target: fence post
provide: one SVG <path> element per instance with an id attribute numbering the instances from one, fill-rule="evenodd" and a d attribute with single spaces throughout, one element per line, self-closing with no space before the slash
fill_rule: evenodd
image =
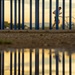
<path id="1" fill-rule="evenodd" d="M 18 50 L 18 75 L 20 75 L 20 50 Z"/>
<path id="2" fill-rule="evenodd" d="M 71 72 L 72 74 L 71 69 L 72 69 L 71 62 L 72 61 L 71 58 L 71 53 L 69 56 L 69 75 L 72 75 Z"/>
<path id="3" fill-rule="evenodd" d="M 22 0 L 22 29 L 24 29 L 24 0 Z"/>
<path id="4" fill-rule="evenodd" d="M 35 75 L 39 75 L 39 49 L 35 49 Z M 38 0 L 36 0 L 36 1 L 37 1 Z"/>
<path id="5" fill-rule="evenodd" d="M 42 75 L 44 75 L 44 49 L 42 49 Z"/>
<path id="6" fill-rule="evenodd" d="M 2 4 L 1 8 L 2 6 L 1 16 L 2 14 L 1 19 L 2 19 L 1 22 L 2 20 L 1 26 L 3 31 L 4 29 L 4 0 L 2 0 Z"/>
<path id="7" fill-rule="evenodd" d="M 62 61 L 63 59 L 62 66 L 62 71 L 63 69 L 62 74 L 65 75 L 65 55 L 63 51 Z"/>
<path id="8" fill-rule="evenodd" d="M 63 21 L 62 28 L 65 29 L 65 0 L 63 0 L 63 20 L 62 18 Z"/>
<path id="9" fill-rule="evenodd" d="M 1 75 L 1 51 L 0 53 L 0 75 Z"/>
<path id="10" fill-rule="evenodd" d="M 22 75 L 24 75 L 24 49 L 22 49 Z"/>
<path id="11" fill-rule="evenodd" d="M 30 29 L 32 29 L 32 0 L 30 0 Z"/>
<path id="12" fill-rule="evenodd" d="M 49 50 L 49 64 L 50 62 L 49 66 L 50 70 L 49 75 L 52 75 L 52 61 L 51 54 L 51 50 Z"/>
<path id="13" fill-rule="evenodd" d="M 1 56 L 1 73 L 2 71 L 1 75 L 4 75 L 4 51 L 2 51 Z"/>
<path id="14" fill-rule="evenodd" d="M 32 49 L 30 49 L 30 75 L 32 75 Z"/>
<path id="15" fill-rule="evenodd" d="M 58 73 L 59 68 L 58 70 L 59 65 L 58 67 L 59 63 L 58 60 L 59 62 L 59 56 L 60 55 L 56 54 L 56 75 L 60 75 Z"/>
<path id="16" fill-rule="evenodd" d="M 44 31 L 44 0 L 42 0 L 42 28 Z"/>
<path id="17" fill-rule="evenodd" d="M 58 30 L 58 12 L 59 0 L 56 0 L 56 30 Z"/>
<path id="18" fill-rule="evenodd" d="M 16 50 L 14 53 L 14 75 L 16 75 Z"/>
<path id="19" fill-rule="evenodd" d="M 71 29 L 72 25 L 71 27 L 72 23 L 71 25 L 72 21 L 71 19 L 72 17 L 72 0 L 70 0 L 69 3 L 69 29 Z"/>
<path id="20" fill-rule="evenodd" d="M 49 20 L 50 24 L 49 29 L 52 29 L 52 0 L 50 0 L 50 6 L 49 17 L 50 17 Z"/>
<path id="21" fill-rule="evenodd" d="M 39 28 L 39 0 L 35 0 L 35 29 L 38 30 Z"/>
<path id="22" fill-rule="evenodd" d="M 14 0 L 14 28 L 16 31 L 16 25 L 17 17 L 16 13 L 17 15 L 17 0 Z"/>
<path id="23" fill-rule="evenodd" d="M 10 29 L 12 29 L 12 0 L 10 0 Z"/>
<path id="24" fill-rule="evenodd" d="M 20 29 L 20 0 L 18 0 L 18 29 Z"/>
<path id="25" fill-rule="evenodd" d="M 1 28 L 1 0 L 0 1 L 0 30 Z"/>
<path id="26" fill-rule="evenodd" d="M 12 51 L 10 51 L 10 75 L 12 75 Z"/>

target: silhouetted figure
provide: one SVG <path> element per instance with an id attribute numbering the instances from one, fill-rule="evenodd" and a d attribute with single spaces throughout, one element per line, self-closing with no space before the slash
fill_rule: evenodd
<path id="1" fill-rule="evenodd" d="M 52 13 L 55 15 L 54 18 L 55 18 L 53 26 L 54 27 L 56 23 L 56 14 L 56 10 Z M 61 8 L 60 6 L 58 9 L 58 18 L 59 16 L 61 14 L 63 13 L 59 11 L 62 9 Z M 58 25 L 60 22 L 60 20 L 58 19 Z"/>

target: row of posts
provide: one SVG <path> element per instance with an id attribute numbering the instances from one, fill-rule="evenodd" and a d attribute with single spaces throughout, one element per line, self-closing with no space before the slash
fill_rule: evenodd
<path id="1" fill-rule="evenodd" d="M 39 30 L 39 0 L 35 0 L 35 29 L 38 30 Z M 4 0 L 0 0 L 0 29 L 4 29 L 4 14 L 5 16 L 4 11 Z M 17 25 L 16 21 L 17 17 L 17 0 L 14 0 L 14 27 L 15 31 L 17 28 L 16 24 Z M 52 29 L 52 0 L 50 0 L 49 6 L 50 4 L 49 11 L 50 9 L 49 16 L 49 29 Z M 71 24 L 72 10 L 72 0 L 69 0 L 69 29 L 71 29 Z M 63 29 L 65 29 L 65 0 L 63 0 L 62 4 L 63 2 L 62 6 L 63 4 L 62 8 L 63 7 L 62 9 L 63 13 L 62 12 L 63 16 L 62 19 L 63 17 L 62 23 L 63 21 L 62 28 Z M 56 0 L 56 29 L 58 30 L 59 29 L 58 20 L 58 12 L 59 14 L 58 10 L 59 4 L 59 0 Z M 44 28 L 44 17 L 45 7 L 44 9 L 45 0 L 42 0 L 42 28 L 44 31 L 45 26 Z M 12 9 L 13 5 L 12 4 L 13 0 L 10 0 L 10 29 L 13 29 L 12 24 L 12 19 L 13 19 L 12 15 L 12 11 L 13 7 Z M 25 23 L 24 19 L 25 15 L 24 16 L 24 11 L 25 5 L 24 7 L 25 0 L 22 0 L 22 29 L 24 29 L 24 21 Z M 18 29 L 20 29 L 20 23 L 21 25 L 20 21 L 20 17 L 21 19 L 20 14 L 20 0 L 18 0 Z M 30 29 L 32 29 L 32 0 L 30 0 Z"/>
<path id="2" fill-rule="evenodd" d="M 35 49 L 35 75 L 39 75 L 39 49 Z M 4 58 L 4 51 L 1 51 L 0 54 L 0 75 L 4 75 L 4 63 L 5 65 Z M 49 52 L 49 75 L 52 75 L 52 53 L 50 49 Z M 55 55 L 56 63 L 56 75 L 59 75 L 59 54 L 57 54 Z M 44 49 L 42 49 L 42 75 L 46 74 L 44 73 L 45 71 L 45 66 L 44 68 L 45 64 L 44 61 L 45 63 L 44 56 L 44 52 L 45 54 Z M 65 75 L 65 54 L 63 51 L 62 58 L 62 75 Z M 25 65 L 24 60 L 25 60 L 24 55 L 25 57 L 24 50 L 23 48 L 22 50 L 22 75 L 26 74 L 25 73 L 24 69 Z M 17 73 L 16 69 L 17 70 L 16 66 L 17 66 L 16 62 L 17 63 L 16 59 L 17 61 L 17 54 L 15 49 L 14 54 L 14 75 L 17 75 L 16 73 Z M 71 55 L 69 55 L 69 75 L 72 75 L 72 64 Z M 32 75 L 32 55 L 33 49 L 30 49 L 30 75 Z M 21 60 L 20 55 L 20 49 L 18 49 L 18 75 L 21 75 L 20 74 L 20 58 Z M 10 51 L 10 75 L 13 75 L 12 72 L 12 60 L 13 54 L 12 56 L 12 51 Z"/>

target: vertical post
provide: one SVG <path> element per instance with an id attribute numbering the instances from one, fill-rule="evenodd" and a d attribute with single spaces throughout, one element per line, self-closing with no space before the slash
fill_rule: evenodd
<path id="1" fill-rule="evenodd" d="M 35 0 L 35 29 L 38 30 L 39 28 L 39 0 Z"/>
<path id="2" fill-rule="evenodd" d="M 70 0 L 69 3 L 69 29 L 71 29 L 71 28 L 72 18 L 71 20 L 72 16 L 72 0 Z"/>
<path id="3" fill-rule="evenodd" d="M 20 75 L 20 49 L 18 52 L 18 75 Z"/>
<path id="4" fill-rule="evenodd" d="M 32 49 L 30 49 L 30 75 L 32 75 Z"/>
<path id="5" fill-rule="evenodd" d="M 69 56 L 69 75 L 72 75 L 71 68 L 72 70 L 71 61 L 71 53 Z"/>
<path id="6" fill-rule="evenodd" d="M 62 66 L 62 71 L 63 69 L 62 74 L 65 75 L 65 56 L 63 51 L 63 55 L 62 58 L 63 56 L 62 60 L 63 58 Z"/>
<path id="7" fill-rule="evenodd" d="M 42 51 L 42 75 L 44 75 L 44 48 Z"/>
<path id="8" fill-rule="evenodd" d="M 1 28 L 1 0 L 0 1 L 0 30 Z"/>
<path id="9" fill-rule="evenodd" d="M 4 0 L 2 0 L 2 11 L 1 16 L 2 14 L 1 20 L 2 18 L 2 23 L 1 26 L 3 31 L 4 29 Z"/>
<path id="10" fill-rule="evenodd" d="M 12 75 L 12 51 L 10 51 L 10 75 Z"/>
<path id="11" fill-rule="evenodd" d="M 59 68 L 58 70 L 59 65 L 58 67 L 59 64 L 58 63 L 59 57 L 57 53 L 56 55 L 56 75 L 60 75 L 58 73 Z"/>
<path id="12" fill-rule="evenodd" d="M 35 75 L 39 75 L 39 49 L 36 49 L 35 52 Z M 36 0 L 36 1 L 37 1 L 38 0 Z"/>
<path id="13" fill-rule="evenodd" d="M 51 50 L 49 50 L 49 61 L 50 65 L 49 66 L 50 70 L 49 75 L 52 75 L 52 61 L 51 54 Z"/>
<path id="14" fill-rule="evenodd" d="M 16 16 L 17 10 L 17 0 L 14 0 L 14 28 L 16 31 L 16 23 L 17 19 L 16 21 L 17 18 L 17 14 Z"/>
<path id="15" fill-rule="evenodd" d="M 58 5 L 59 7 L 58 3 L 59 4 L 58 2 L 60 1 L 56 0 L 56 30 L 58 30 Z"/>
<path id="16" fill-rule="evenodd" d="M 49 17 L 50 17 L 49 20 L 50 24 L 49 29 L 52 29 L 52 0 L 50 0 L 50 6 Z"/>
<path id="17" fill-rule="evenodd" d="M 14 53 L 14 75 L 16 75 L 16 50 Z"/>
<path id="18" fill-rule="evenodd" d="M 18 29 L 20 29 L 20 0 L 18 0 Z"/>
<path id="19" fill-rule="evenodd" d="M 0 54 L 0 75 L 1 75 L 1 60 L 2 62 L 1 57 L 1 51 Z"/>
<path id="20" fill-rule="evenodd" d="M 24 75 L 24 49 L 22 49 L 22 75 Z"/>
<path id="21" fill-rule="evenodd" d="M 24 29 L 24 0 L 22 0 L 22 29 Z"/>
<path id="22" fill-rule="evenodd" d="M 44 31 L 44 0 L 42 0 L 42 28 Z"/>
<path id="23" fill-rule="evenodd" d="M 63 0 L 63 18 L 62 21 L 63 19 L 62 29 L 65 29 L 65 0 Z"/>
<path id="24" fill-rule="evenodd" d="M 30 0 L 30 29 L 32 29 L 32 0 Z"/>
<path id="25" fill-rule="evenodd" d="M 12 29 L 12 0 L 10 0 L 10 29 Z"/>
<path id="26" fill-rule="evenodd" d="M 4 51 L 2 51 L 1 58 L 2 62 L 1 63 L 1 70 L 2 74 L 0 75 L 4 75 Z"/>

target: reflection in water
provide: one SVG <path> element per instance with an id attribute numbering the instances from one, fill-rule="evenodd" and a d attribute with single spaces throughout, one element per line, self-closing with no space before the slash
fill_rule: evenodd
<path id="1" fill-rule="evenodd" d="M 17 60 L 16 64 L 16 68 L 17 70 L 16 71 L 17 75 L 18 75 L 18 53 L 20 50 L 20 74 L 22 75 L 22 50 L 24 50 L 24 71 L 25 75 L 29 75 L 30 70 L 29 72 L 30 68 L 30 50 L 32 50 L 32 75 L 35 75 L 35 53 L 36 49 L 9 49 L 9 50 L 5 50 L 4 53 L 4 59 L 5 63 L 4 61 L 5 65 L 4 63 L 4 69 L 5 75 L 10 75 L 10 50 L 12 52 L 12 67 L 13 75 L 14 75 L 14 51 L 16 51 L 16 62 Z M 75 64 L 75 56 L 73 48 L 72 50 L 66 49 L 67 50 L 63 49 L 59 48 L 61 49 L 48 49 L 44 49 L 44 63 L 45 69 L 44 68 L 45 74 L 45 75 L 49 75 L 49 56 L 50 50 L 51 50 L 52 60 L 52 75 L 57 75 L 55 74 L 56 70 L 56 59 L 55 61 L 56 57 L 55 57 L 58 53 L 59 57 L 59 75 L 62 75 L 62 63 L 63 59 L 62 61 L 62 55 L 64 51 L 65 57 L 65 75 L 69 75 L 69 56 L 71 53 L 72 57 L 72 75 L 75 75 L 74 69 L 75 65 L 74 62 Z M 43 49 L 39 49 L 39 75 L 42 75 L 42 51 Z"/>

